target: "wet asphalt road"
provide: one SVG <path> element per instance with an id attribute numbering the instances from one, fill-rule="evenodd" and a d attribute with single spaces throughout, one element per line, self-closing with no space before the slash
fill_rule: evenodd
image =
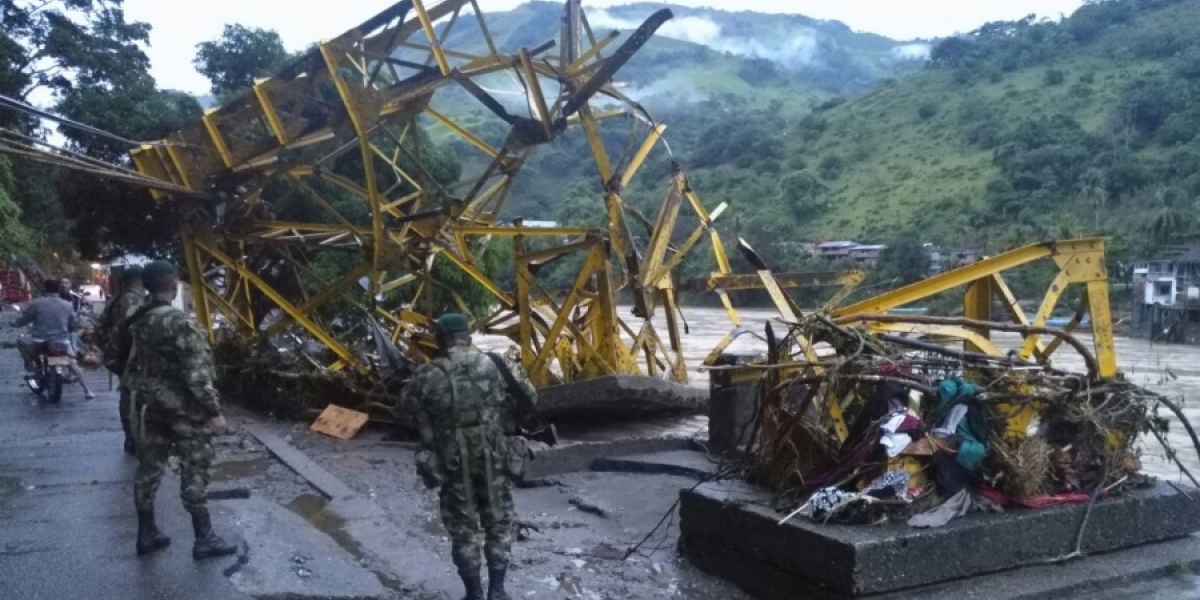
<path id="1" fill-rule="evenodd" d="M 39 405 L 22 384 L 20 363 L 15 349 L 0 349 L 0 598 L 8 600 L 87 600 L 217 600 L 249 598 L 237 592 L 222 573 L 232 561 L 222 558 L 197 564 L 190 556 L 192 537 L 190 522 L 178 499 L 178 480 L 170 475 L 164 480 L 157 503 L 160 527 L 175 540 L 169 549 L 156 556 L 139 559 L 135 553 L 136 520 L 131 492 L 135 461 L 122 453 L 116 393 L 108 391 L 107 376 L 100 371 L 89 372 L 89 381 L 100 397 L 86 402 L 78 386 L 66 391 L 61 405 Z M 11 340 L 11 330 L 0 324 L 0 339 Z M 222 509 L 214 506 L 214 520 L 220 529 Z"/>

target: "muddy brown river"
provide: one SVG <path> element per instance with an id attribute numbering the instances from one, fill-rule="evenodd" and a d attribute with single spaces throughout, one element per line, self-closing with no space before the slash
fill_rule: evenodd
<path id="1" fill-rule="evenodd" d="M 1195 400 L 1200 399 L 1200 347 L 1154 344 L 1140 339 L 1116 338 L 1116 350 L 1119 367 L 1131 381 L 1168 396 L 1183 401 L 1185 413 L 1200 426 L 1200 405 Z M 697 369 L 710 351 L 733 327 L 728 315 L 721 308 L 693 308 L 684 310 L 689 332 L 683 335 L 684 353 L 689 369 L 690 385 L 708 387 L 708 375 Z M 1166 460 L 1158 441 L 1152 438 L 1141 442 L 1143 466 L 1147 472 L 1171 481 L 1183 481 L 1181 472 Z M 1200 461 L 1185 431 L 1175 423 L 1173 418 L 1168 438 L 1189 470 L 1200 474 Z M 776 312 L 766 309 L 740 309 L 744 328 L 762 336 L 766 323 L 778 317 Z M 1083 361 L 1065 345 L 1055 353 L 1053 365 L 1073 371 L 1083 370 Z M 742 335 L 728 351 L 754 353 L 765 351 L 765 343 L 751 335 Z M 1019 335 L 1002 333 L 993 337 L 1000 348 L 1009 349 L 1020 347 Z M 510 344 L 507 339 L 485 336 L 477 340 L 480 346 L 490 349 L 503 348 Z M 655 321 L 665 339 L 665 321 L 660 312 Z M 690 430 L 705 424 L 701 421 L 688 423 L 685 427 Z M 1080 335 L 1081 340 L 1091 346 L 1090 335 Z M 628 308 L 622 308 L 622 313 L 628 315 Z M 637 326 L 631 319 L 629 325 Z"/>

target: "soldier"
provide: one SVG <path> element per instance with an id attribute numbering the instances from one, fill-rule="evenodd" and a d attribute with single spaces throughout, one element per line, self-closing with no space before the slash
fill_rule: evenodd
<path id="1" fill-rule="evenodd" d="M 123 374 L 125 366 L 121 354 L 121 335 L 127 318 L 137 311 L 147 301 L 142 279 L 143 269 L 139 266 L 127 266 L 122 274 L 123 292 L 110 302 L 98 320 L 96 329 L 99 334 L 105 367 L 113 374 L 119 377 Z M 136 455 L 136 446 L 133 435 L 131 409 L 131 396 L 127 387 L 119 386 L 120 392 L 119 413 L 123 430 L 125 435 L 124 450 L 127 454 Z"/>
<path id="2" fill-rule="evenodd" d="M 157 260 L 144 268 L 143 283 L 151 296 L 149 302 L 127 318 L 125 325 L 129 342 L 127 366 L 121 384 L 131 393 L 139 465 L 135 475 L 134 492 L 139 528 L 136 546 L 140 556 L 168 547 L 170 539 L 158 530 L 154 516 L 154 499 L 170 455 L 175 454 L 180 460 L 182 502 L 192 517 L 195 536 L 193 555 L 196 560 L 233 554 L 238 548 L 214 534 L 206 502 L 207 488 L 215 453 L 212 443 L 213 433 L 226 427 L 214 385 L 215 373 L 208 337 L 188 316 L 171 304 L 179 291 L 178 275 L 172 264 Z"/>
<path id="3" fill-rule="evenodd" d="M 451 538 L 453 559 L 466 588 L 466 600 L 483 600 L 478 535 L 482 526 L 485 536 L 484 552 L 489 570 L 488 600 L 509 600 L 504 584 L 514 532 L 515 513 L 511 493 L 511 478 L 519 475 L 524 457 L 514 452 L 505 435 L 506 424 L 515 422 L 513 402 L 506 392 L 503 376 L 489 357 L 471 346 L 468 320 L 463 314 L 449 313 L 436 320 L 435 331 L 443 355 L 421 368 L 404 390 L 404 406 L 416 407 L 422 445 L 417 457 L 417 467 L 428 488 L 440 487 L 441 517 Z"/>

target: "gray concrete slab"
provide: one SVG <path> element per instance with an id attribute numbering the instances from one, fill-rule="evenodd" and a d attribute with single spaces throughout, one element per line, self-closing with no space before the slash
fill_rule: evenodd
<path id="1" fill-rule="evenodd" d="M 1002 514 L 972 514 L 933 530 L 916 530 L 900 524 L 869 527 L 813 524 L 798 518 L 778 526 L 780 515 L 764 506 L 765 494 L 738 482 L 708 483 L 682 493 L 680 513 L 682 535 L 680 547 L 699 567 L 736 582 L 761 598 L 785 598 L 794 588 L 843 596 L 878 594 L 965 578 L 994 572 L 1040 564 L 1071 551 L 1085 507 L 1077 505 L 1038 510 L 1017 510 Z M 1082 540 L 1085 553 L 1100 553 L 1175 538 L 1200 530 L 1200 505 L 1165 485 L 1097 502 Z"/>
<path id="2" fill-rule="evenodd" d="M 567 473 L 591 470 L 596 460 L 610 457 L 694 449 L 695 444 L 690 437 L 672 436 L 670 437 L 621 439 L 596 442 L 565 442 L 553 447 L 540 447 L 535 449 L 526 474 L 526 480 L 543 479 Z"/>
<path id="3" fill-rule="evenodd" d="M 704 412 L 708 405 L 708 390 L 679 384 L 661 379 L 642 376 L 615 375 L 539 389 L 539 409 L 549 420 L 584 422 L 623 420 L 668 414 L 691 414 Z"/>
<path id="4" fill-rule="evenodd" d="M 275 456 L 324 494 L 326 498 L 314 503 L 304 516 L 349 551 L 372 568 L 390 590 L 405 598 L 449 598 L 460 592 L 459 587 L 450 565 L 417 539 L 417 533 L 400 529 L 372 499 L 356 492 L 335 475 L 288 442 L 260 426 L 248 426 L 248 430 Z"/>
<path id="5" fill-rule="evenodd" d="M 357 494 L 339 479 L 326 471 L 304 454 L 283 439 L 273 434 L 261 425 L 251 424 L 243 426 L 251 434 L 273 455 L 306 480 L 328 498 L 337 500 L 354 498 Z"/>
<path id="6" fill-rule="evenodd" d="M 390 593 L 380 582 L 376 575 L 359 564 L 359 559 L 338 545 L 333 539 L 317 530 L 298 514 L 269 501 L 255 499 L 229 503 L 233 524 L 248 544 L 248 561 L 229 577 L 237 589 L 256 598 L 317 598 L 332 600 L 375 600 L 389 597 Z"/>
<path id="7" fill-rule="evenodd" d="M 690 450 L 671 451 L 619 456 L 601 457 L 592 462 L 592 470 L 600 472 L 620 472 L 676 475 L 701 479 L 709 477 L 718 466 L 719 462 L 714 462 L 706 453 Z"/>

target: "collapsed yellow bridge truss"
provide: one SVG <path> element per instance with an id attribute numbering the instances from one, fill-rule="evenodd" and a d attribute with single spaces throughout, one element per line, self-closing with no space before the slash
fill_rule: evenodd
<path id="1" fill-rule="evenodd" d="M 353 349 L 319 313 L 322 307 L 341 301 L 385 320 L 396 342 L 420 355 L 430 315 L 415 312 L 421 296 L 442 285 L 430 275 L 438 261 L 446 261 L 490 291 L 498 308 L 492 315 L 473 315 L 480 330 L 505 334 L 520 344 L 525 365 L 539 384 L 617 373 L 641 373 L 685 382 L 673 274 L 688 252 L 706 237 L 712 241 L 723 271 L 730 270 L 712 222 L 726 207 L 708 211 L 676 168 L 648 240 L 634 237 L 622 193 L 660 141 L 663 129 L 611 85 L 613 75 L 672 14 L 660 10 L 619 46 L 616 32 L 597 38 L 576 0 L 566 2 L 560 39 L 536 48 L 505 51 L 498 46 L 475 0 L 404 0 L 341 36 L 320 45 L 271 78 L 258 81 L 250 91 L 162 142 L 134 150 L 133 159 L 139 172 L 212 196 L 207 202 L 154 191 L 186 205 L 184 244 L 198 316 L 210 328 L 218 316 L 247 334 L 271 336 L 296 323 L 335 354 L 334 369 L 358 363 Z M 500 223 L 499 216 L 520 169 L 535 148 L 557 138 L 568 127 L 583 128 L 604 193 L 607 228 L 537 227 Z M 422 130 L 441 127 L 477 155 L 462 161 L 481 170 L 447 185 L 428 172 L 418 141 Z M 499 145 L 438 109 L 438 99 L 452 88 L 468 93 L 505 123 L 509 133 Z M 486 242 L 500 235 L 512 239 L 517 289 L 503 290 L 479 266 Z M 570 254 L 585 257 L 574 286 L 563 294 L 543 289 L 534 276 L 541 266 Z M 617 117 L 645 130 L 643 142 L 615 158 L 601 135 L 601 120 Z M 342 250 L 353 262 L 336 281 L 323 281 L 315 293 L 308 252 Z M 505 77 L 522 85 L 528 116 L 514 115 L 486 87 Z M 331 194 L 349 195 L 369 209 L 370 219 L 355 221 L 336 206 Z M 633 291 L 635 324 L 618 316 L 614 298 L 624 288 Z M 675 229 L 686 204 L 700 223 L 679 245 Z M 316 208 L 321 217 L 297 222 L 280 217 L 299 202 Z M 662 340 L 650 319 L 659 308 L 668 316 L 668 339 Z M 263 328 L 263 298 L 284 316 Z M 450 47 L 449 38 L 479 41 L 468 48 Z M 595 108 L 596 97 L 620 109 Z M 469 312 L 456 290 L 446 290 Z"/>
<path id="2" fill-rule="evenodd" d="M 708 356 L 712 362 L 743 329 L 728 292 L 744 289 L 766 289 L 785 321 L 801 314 L 783 289 L 812 284 L 842 286 L 830 309 L 864 279 L 862 272 L 776 275 L 740 242 L 756 273 L 736 276 L 712 222 L 728 207 L 706 208 L 677 165 L 668 176 L 658 214 L 645 236 L 636 236 L 623 192 L 661 143 L 664 129 L 612 84 L 614 75 L 672 14 L 662 9 L 618 45 L 618 33 L 596 36 L 576 0 L 566 1 L 558 39 L 535 48 L 500 48 L 476 0 L 403 0 L 357 27 L 314 48 L 274 76 L 257 81 L 251 90 L 159 143 L 138 148 L 131 154 L 139 172 L 173 185 L 151 193 L 180 204 L 184 213 L 183 242 L 198 318 L 213 331 L 218 317 L 247 336 L 270 337 L 296 325 L 332 351 L 328 369 L 361 365 L 352 338 L 325 309 L 337 307 L 376 316 L 413 358 L 429 347 L 429 312 L 418 310 L 423 294 L 448 293 L 464 311 L 471 312 L 458 293 L 431 275 L 440 262 L 451 265 L 492 294 L 494 311 L 473 316 L 478 330 L 506 335 L 520 346 L 523 363 L 539 386 L 613 374 L 644 374 L 686 383 L 675 275 L 687 254 L 703 241 L 711 243 L 717 269 L 706 286 L 719 295 L 736 327 Z M 967 316 L 979 315 L 999 297 L 1017 322 L 1045 323 L 1067 283 L 1085 283 L 1102 376 L 1115 374 L 1101 241 L 1093 240 L 1024 248 L 833 312 L 839 319 L 884 312 L 958 286 L 967 286 Z M 582 130 L 593 155 L 606 223 L 603 227 L 535 227 L 499 219 L 515 179 L 532 152 L 574 126 Z M 1045 256 L 1058 261 L 1061 271 L 1041 310 L 1031 321 L 1022 314 L 999 273 Z M 461 163 L 476 170 L 450 182 L 438 180 L 421 139 L 432 129 L 459 140 Z M 497 143 L 442 108 L 442 99 L 456 93 L 479 103 L 504 124 L 507 135 Z M 874 321 L 873 329 L 955 337 L 982 352 L 1000 351 L 971 329 Z M 515 284 L 504 290 L 481 265 L 488 244 L 499 237 L 511 244 Z M 570 255 L 581 265 L 569 290 L 546 290 L 536 277 L 541 268 Z M 630 125 L 639 140 L 616 156 L 606 144 L 601 128 L 609 119 Z M 342 252 L 342 268 L 332 280 L 314 271 L 311 254 Z M 499 102 L 491 89 L 501 81 L 520 90 L 520 109 Z M 1022 353 L 1047 358 L 1061 340 L 1044 345 L 1032 335 Z M 623 290 L 632 294 L 632 318 L 619 315 L 615 300 Z M 689 231 L 677 231 L 686 207 L 697 225 Z M 661 336 L 651 320 L 660 309 L 666 318 L 666 336 Z M 339 198 L 369 213 L 356 219 Z"/>

